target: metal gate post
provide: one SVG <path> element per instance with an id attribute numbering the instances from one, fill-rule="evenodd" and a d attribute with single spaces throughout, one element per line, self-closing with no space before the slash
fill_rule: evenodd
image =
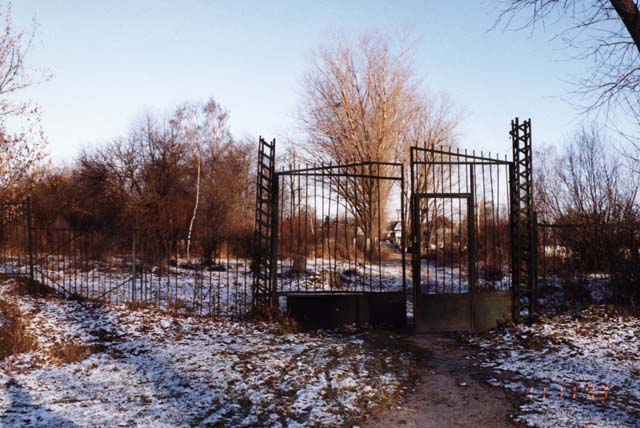
<path id="1" fill-rule="evenodd" d="M 29 291 L 33 293 L 35 290 L 34 272 L 33 251 L 32 221 L 31 210 L 31 204 L 30 197 L 27 197 L 26 202 L 27 227 L 28 231 L 27 242 L 27 250 L 29 261 Z"/>
<path id="2" fill-rule="evenodd" d="M 420 209 L 419 198 L 414 194 L 411 195 L 412 215 L 412 274 L 414 303 L 414 321 L 418 312 L 420 296 L 421 274 L 420 264 L 421 250 Z"/>
<path id="3" fill-rule="evenodd" d="M 131 272 L 131 304 L 135 303 L 136 299 L 136 247 L 137 235 L 134 231 L 132 242 L 132 250 L 131 265 L 132 263 Z"/>
<path id="4" fill-rule="evenodd" d="M 533 198 L 531 132 L 531 119 L 522 122 L 516 117 L 511 123 L 511 134 L 513 149 L 513 160 L 510 170 L 511 224 L 512 248 L 512 279 L 514 306 L 514 318 L 516 322 L 521 318 L 524 308 L 528 311 L 527 318 L 532 319 L 535 314 L 537 272 L 536 259 L 537 248 L 536 239 L 536 219 Z M 527 297 L 526 308 L 521 299 L 526 296 Z"/>
<path id="5" fill-rule="evenodd" d="M 271 305 L 275 310 L 278 306 L 277 283 L 278 238 L 279 198 L 279 184 L 280 176 L 274 172 L 272 177 L 271 212 L 271 232 L 270 243 L 271 251 L 269 263 L 270 263 L 270 281 Z"/>
<path id="6" fill-rule="evenodd" d="M 274 257 L 271 253 L 274 234 L 272 221 L 274 217 L 273 208 L 277 203 L 277 198 L 273 198 L 273 189 L 275 177 L 275 139 L 270 144 L 260 136 L 258 155 L 256 185 L 256 207 L 254 237 L 254 249 L 255 253 L 253 261 L 252 309 L 254 313 L 262 311 L 278 301 L 272 294 L 274 273 L 275 266 L 273 265 Z"/>
<path id="7" fill-rule="evenodd" d="M 513 309 L 512 317 L 515 322 L 518 322 L 520 318 L 520 278 L 519 272 L 520 266 L 519 238 L 520 234 L 520 202 L 516 179 L 514 162 L 509 165 L 509 180 L 510 188 L 509 192 L 510 200 L 510 230 L 511 264 L 512 309 Z"/>
<path id="8" fill-rule="evenodd" d="M 401 169 L 400 200 L 401 208 L 400 227 L 401 238 L 400 242 L 401 248 L 402 276 L 402 284 L 404 324 L 406 326 L 407 319 L 406 316 L 407 297 L 406 276 L 406 241 L 405 218 L 406 214 L 405 209 L 405 182 L 404 165 L 402 165 Z"/>
<path id="9" fill-rule="evenodd" d="M 531 256 L 531 265 L 528 270 L 529 279 L 532 289 L 531 294 L 530 313 L 530 317 L 537 313 L 537 297 L 538 267 L 538 259 L 537 255 L 538 245 L 537 211 L 532 210 L 531 215 L 531 222 L 529 244 L 530 244 L 529 253 Z"/>
<path id="10" fill-rule="evenodd" d="M 469 285 L 470 317 L 470 330 L 473 331 L 474 327 L 475 297 L 477 281 L 477 274 L 476 267 L 477 255 L 476 234 L 477 232 L 475 214 L 475 177 L 474 164 L 469 165 L 470 191 L 470 195 L 467 202 L 468 216 L 468 279 Z"/>

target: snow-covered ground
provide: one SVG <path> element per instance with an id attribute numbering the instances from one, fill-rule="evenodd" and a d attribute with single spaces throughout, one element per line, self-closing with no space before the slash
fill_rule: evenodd
<path id="1" fill-rule="evenodd" d="M 554 276 L 539 277 L 537 285 L 541 295 L 538 301 L 538 305 L 543 308 L 548 313 L 556 313 L 560 308 L 568 303 L 589 303 L 600 304 L 614 299 L 614 287 L 612 287 L 609 275 L 604 273 L 591 273 L 578 278 L 571 279 Z"/>
<path id="2" fill-rule="evenodd" d="M 164 261 L 159 265 L 150 265 L 137 261 L 136 280 L 132 281 L 131 259 L 127 257 L 112 257 L 109 262 L 98 260 L 84 260 L 79 264 L 74 258 L 52 255 L 38 256 L 34 275 L 39 282 L 65 295 L 73 295 L 118 304 L 131 301 L 144 302 L 155 307 L 185 314 L 212 315 L 217 317 L 240 318 L 246 315 L 252 307 L 252 287 L 254 278 L 250 260 L 228 258 L 211 265 L 201 265 L 190 263 L 183 259 Z M 278 264 L 278 289 L 279 293 L 318 292 L 397 292 L 403 289 L 403 275 L 401 257 L 397 255 L 378 264 L 316 258 L 280 260 Z M 421 265 L 421 292 L 427 294 L 456 293 L 468 293 L 467 269 L 457 267 L 437 265 L 432 261 L 422 260 Z M 485 290 L 509 290 L 511 282 L 508 273 L 498 279 L 488 280 L 480 270 L 478 278 L 478 288 Z M 28 267 L 6 257 L 0 271 L 6 274 L 27 274 Z M 407 290 L 412 286 L 411 264 L 407 261 L 404 274 Z"/>
<path id="3" fill-rule="evenodd" d="M 10 356 L 0 362 L 0 427 L 84 427 L 107 426 L 145 427 L 230 426 L 350 426 L 364 413 L 396 394 L 407 380 L 413 356 L 390 348 L 371 346 L 366 335 L 308 334 L 282 331 L 278 325 L 235 322 L 196 317 L 174 317 L 147 309 L 128 309 L 123 306 L 100 305 L 56 298 L 35 298 L 15 293 L 15 283 L 10 280 L 0 283 L 0 299 L 19 308 L 27 324 L 27 330 L 37 341 L 36 351 Z"/>
<path id="4" fill-rule="evenodd" d="M 295 260 L 284 260 L 278 263 L 278 286 L 280 292 L 331 291 L 351 291 L 355 292 L 364 291 L 384 292 L 389 291 L 402 291 L 402 264 L 400 259 L 384 260 L 379 264 L 365 264 L 360 262 L 356 263 L 345 260 L 332 260 L 316 258 L 307 258 L 305 263 L 306 268 L 301 270 L 299 265 L 296 270 L 291 270 L 295 264 Z M 406 272 L 410 279 L 410 266 L 407 265 Z"/>
<path id="5" fill-rule="evenodd" d="M 423 261 L 421 263 L 421 292 L 424 294 L 463 294 L 469 292 L 468 271 L 467 267 L 447 266 L 439 265 L 431 261 Z M 505 291 L 510 289 L 511 285 L 511 277 L 509 273 L 506 273 L 499 278 L 493 279 L 487 279 L 481 269 L 479 272 L 477 284 L 478 289 L 486 291 Z"/>
<path id="6" fill-rule="evenodd" d="M 504 387 L 512 391 L 523 400 L 519 420 L 532 427 L 569 427 L 629 428 L 640 426 L 640 318 L 632 316 L 619 314 L 614 309 L 601 306 L 595 306 L 572 315 L 558 315 L 542 319 L 531 326 L 521 325 L 515 328 L 498 330 L 469 340 L 481 347 L 480 357 L 485 361 L 481 365 L 491 368 L 492 375 L 490 383 Z"/>
<path id="7" fill-rule="evenodd" d="M 39 282 L 63 294 L 72 294 L 117 304 L 133 300 L 143 301 L 156 307 L 176 312 L 237 318 L 245 315 L 251 309 L 253 276 L 250 259 L 229 259 L 212 266 L 201 266 L 190 264 L 185 260 L 172 260 L 171 264 L 163 262 L 162 266 L 138 265 L 135 282 L 131 281 L 132 273 L 130 259 L 114 257 L 110 263 L 102 261 L 85 261 L 81 265 L 68 258 L 51 256 L 37 258 L 41 262 L 36 265 L 35 276 Z M 278 263 L 278 291 L 282 293 L 297 292 L 393 292 L 402 290 L 402 265 L 400 260 L 387 260 L 380 265 L 311 258 L 306 260 L 306 269 L 293 270 L 294 260 L 283 260 Z M 26 275 L 28 267 L 7 259 L 0 268 L 1 273 Z M 410 283 L 410 267 L 406 266 L 407 287 Z M 136 290 L 131 290 L 134 282 Z"/>
<path id="8" fill-rule="evenodd" d="M 315 259 L 306 259 L 306 271 L 302 273 L 291 273 L 291 267 L 295 263 L 291 260 L 286 260 L 279 264 L 279 290 L 284 291 L 336 291 L 335 283 L 338 282 L 340 291 L 402 291 L 402 264 L 399 258 L 391 260 L 383 260 L 381 264 L 356 264 L 342 261 Z M 453 266 L 445 266 L 437 264 L 432 261 L 421 260 L 421 292 L 425 294 L 466 293 L 469 291 L 467 269 Z M 478 288 L 485 290 L 509 290 L 511 286 L 510 274 L 506 273 L 500 279 L 487 279 L 480 270 L 478 281 Z M 405 272 L 407 288 L 411 288 L 412 270 L 408 257 Z M 340 278 L 336 281 L 328 272 L 338 272 Z"/>

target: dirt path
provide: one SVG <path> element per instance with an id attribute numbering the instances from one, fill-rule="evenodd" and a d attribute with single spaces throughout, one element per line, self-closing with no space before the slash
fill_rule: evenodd
<path id="1" fill-rule="evenodd" d="M 381 412 L 368 420 L 363 426 L 369 428 L 411 427 L 463 428 L 468 427 L 479 428 L 498 428 L 515 426 L 510 417 L 516 410 L 515 404 L 504 391 L 489 386 L 481 380 L 479 368 L 474 366 L 473 350 L 456 340 L 454 336 L 445 334 L 418 335 L 412 339 L 416 346 L 425 351 L 425 356 L 420 363 L 419 372 L 420 377 L 414 390 L 400 400 L 397 405 Z"/>

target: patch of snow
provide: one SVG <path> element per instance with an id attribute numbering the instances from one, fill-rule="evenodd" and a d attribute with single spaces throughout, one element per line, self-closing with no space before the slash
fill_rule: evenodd
<path id="1" fill-rule="evenodd" d="M 511 390 L 524 400 L 518 419 L 530 426 L 541 427 L 574 427 L 628 428 L 640 426 L 640 336 L 640 318 L 607 313 L 603 305 L 584 310 L 575 315 L 558 315 L 543 319 L 532 325 L 520 325 L 513 329 L 497 330 L 487 335 L 470 339 L 483 349 L 484 366 L 492 369 L 494 376 L 489 382 Z"/>
<path id="2" fill-rule="evenodd" d="M 150 427 L 227 426 L 231 427 L 262 426 L 284 427 L 341 426 L 366 412 L 397 391 L 408 376 L 408 369 L 413 357 L 409 354 L 382 348 L 372 348 L 362 335 L 341 335 L 326 333 L 281 333 L 274 325 L 237 322 L 199 317 L 175 317 L 149 309 L 129 310 L 123 306 L 101 305 L 57 298 L 33 298 L 12 293 L 12 281 L 0 283 L 0 298 L 18 306 L 28 321 L 27 329 L 37 340 L 37 349 L 32 352 L 8 357 L 0 362 L 0 426 L 57 427 L 127 426 Z M 62 343 L 71 343 L 92 348 L 92 354 L 78 362 L 62 363 L 52 357 L 52 350 Z"/>

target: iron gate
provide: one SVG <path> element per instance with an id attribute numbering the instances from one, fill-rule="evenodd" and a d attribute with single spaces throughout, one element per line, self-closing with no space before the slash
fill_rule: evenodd
<path id="1" fill-rule="evenodd" d="M 420 147 L 412 147 L 410 152 L 411 178 L 412 261 L 414 316 L 417 330 L 485 330 L 505 321 L 533 315 L 535 302 L 535 247 L 535 217 L 531 192 L 530 121 L 520 123 L 517 119 L 512 122 L 512 132 L 514 161 L 481 153 Z"/>
<path id="2" fill-rule="evenodd" d="M 327 164 L 295 166 L 276 172 L 274 177 L 273 248 L 276 254 L 274 268 L 275 294 L 285 298 L 288 312 L 310 325 L 328 326 L 352 322 L 386 323 L 404 325 L 406 318 L 406 276 L 405 267 L 406 253 L 404 223 L 405 213 L 403 164 L 365 161 L 340 164 Z M 397 215 L 395 219 L 388 217 L 389 213 Z"/>
<path id="3" fill-rule="evenodd" d="M 416 326 L 418 330 L 453 330 L 484 329 L 488 325 L 511 317 L 510 241 L 508 237 L 509 229 L 509 182 L 511 163 L 506 160 L 465 152 L 414 147 L 411 151 L 412 221 L 413 233 L 412 264 Z"/>

